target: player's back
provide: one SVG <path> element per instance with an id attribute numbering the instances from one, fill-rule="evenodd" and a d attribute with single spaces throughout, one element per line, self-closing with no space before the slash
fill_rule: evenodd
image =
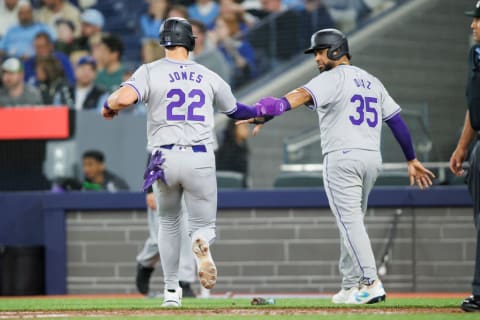
<path id="1" fill-rule="evenodd" d="M 147 108 L 147 128 L 149 148 L 172 144 L 187 145 L 208 144 L 213 142 L 212 130 L 214 123 L 214 103 L 224 112 L 228 104 L 232 109 L 235 105 L 235 100 L 229 86 L 216 74 L 203 66 L 192 61 L 176 61 L 165 58 L 142 66 L 132 77 L 133 84 L 140 80 L 135 77 L 145 77 L 147 90 L 146 95 L 143 99 Z"/>
<path id="2" fill-rule="evenodd" d="M 323 154 L 342 149 L 361 149 L 379 151 L 382 121 L 400 111 L 399 107 L 390 97 L 381 82 L 375 77 L 361 68 L 349 65 L 340 65 L 329 71 L 324 72 L 312 80 L 305 86 L 312 94 L 314 98 L 314 103 L 319 117 L 322 147 Z"/>

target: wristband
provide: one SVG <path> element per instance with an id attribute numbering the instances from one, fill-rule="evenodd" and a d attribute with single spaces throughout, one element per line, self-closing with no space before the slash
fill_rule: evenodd
<path id="1" fill-rule="evenodd" d="M 108 111 L 113 112 L 115 112 L 115 110 L 111 109 L 108 105 L 108 99 L 106 99 L 103 105 L 103 108 Z"/>

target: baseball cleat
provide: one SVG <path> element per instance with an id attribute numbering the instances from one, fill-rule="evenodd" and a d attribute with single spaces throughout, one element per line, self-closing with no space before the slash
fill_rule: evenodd
<path id="1" fill-rule="evenodd" d="M 180 287 L 175 290 L 169 290 L 165 289 L 164 292 L 164 300 L 161 306 L 164 307 L 181 307 L 182 297 L 182 290 Z"/>
<path id="2" fill-rule="evenodd" d="M 349 289 L 344 289 L 342 288 L 337 294 L 333 295 L 332 299 L 332 303 L 337 304 L 345 304 L 349 298 L 357 292 L 358 292 L 358 288 L 357 287 L 353 287 Z"/>
<path id="3" fill-rule="evenodd" d="M 358 291 L 353 294 L 347 299 L 346 304 L 371 304 L 380 302 L 386 300 L 386 293 L 384 289 L 381 280 L 377 279 L 370 285 L 362 285 L 358 290 Z"/>
<path id="4" fill-rule="evenodd" d="M 466 312 L 480 312 L 480 298 L 479 296 L 475 296 L 472 295 L 472 296 L 465 298 L 460 306 L 462 310 Z"/>
<path id="5" fill-rule="evenodd" d="M 192 248 L 193 253 L 195 254 L 197 265 L 198 274 L 200 283 L 204 288 L 209 289 L 213 288 L 215 286 L 217 277 L 217 270 L 211 255 L 209 245 L 205 239 L 199 237 L 193 241 Z"/>
<path id="6" fill-rule="evenodd" d="M 154 271 L 154 268 L 149 267 L 145 267 L 140 264 L 137 264 L 136 283 L 137 290 L 142 294 L 146 295 L 149 291 L 149 284 L 152 272 Z"/>

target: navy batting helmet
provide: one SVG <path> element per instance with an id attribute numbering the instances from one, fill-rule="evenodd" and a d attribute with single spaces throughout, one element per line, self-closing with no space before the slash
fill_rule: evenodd
<path id="1" fill-rule="evenodd" d="M 348 42 L 346 36 L 340 31 L 336 29 L 331 28 L 320 30 L 314 33 L 311 38 L 311 47 L 304 51 L 305 54 L 313 53 L 315 50 L 322 49 L 328 49 L 327 53 L 327 57 L 332 60 L 337 60 L 346 54 L 349 59 L 352 57 L 350 56 Z"/>
<path id="2" fill-rule="evenodd" d="M 171 18 L 168 18 L 162 25 L 159 32 L 159 37 L 160 45 L 167 47 L 180 46 L 185 47 L 189 51 L 193 51 L 195 46 L 195 36 L 193 35 L 192 28 L 190 24 L 186 19 L 175 17 Z"/>

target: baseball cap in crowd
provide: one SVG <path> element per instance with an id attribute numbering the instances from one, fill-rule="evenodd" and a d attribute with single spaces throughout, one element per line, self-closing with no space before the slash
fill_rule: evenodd
<path id="1" fill-rule="evenodd" d="M 104 24 L 104 18 L 103 14 L 99 11 L 95 9 L 86 9 L 81 15 L 81 21 L 87 24 L 93 25 L 99 27 L 100 29 L 103 28 Z"/>
<path id="2" fill-rule="evenodd" d="M 19 59 L 12 57 L 13 58 L 9 58 L 3 62 L 1 67 L 3 71 L 15 73 L 24 71 L 23 70 L 23 65 L 21 61 Z"/>
<path id="3" fill-rule="evenodd" d="M 474 10 L 465 12 L 465 15 L 473 17 L 480 17 L 480 0 L 476 3 Z"/>
<path id="4" fill-rule="evenodd" d="M 96 60 L 91 56 L 83 56 L 80 58 L 79 59 L 77 63 L 77 66 L 80 66 L 86 64 L 90 64 L 95 70 L 96 68 Z"/>

